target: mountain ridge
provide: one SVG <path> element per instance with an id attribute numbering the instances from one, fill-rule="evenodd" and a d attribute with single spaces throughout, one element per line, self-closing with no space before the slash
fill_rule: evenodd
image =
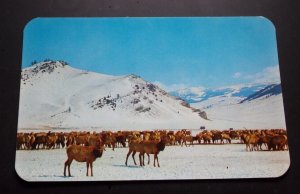
<path id="1" fill-rule="evenodd" d="M 177 97 L 182 99 L 189 103 L 193 106 L 204 109 L 211 108 L 212 106 L 221 105 L 236 104 L 245 102 L 247 100 L 253 100 L 257 97 L 261 97 L 262 95 L 277 95 L 281 93 L 281 89 L 280 84 L 276 83 L 268 84 L 257 83 L 259 84 L 243 84 L 213 89 L 208 88 L 204 88 L 200 89 L 196 92 L 193 92 L 196 90 L 183 89 L 175 91 L 171 91 L 170 94 Z M 272 93 L 272 90 L 268 90 L 267 88 L 273 87 L 276 86 L 274 90 L 277 90 Z M 260 95 L 255 93 L 261 93 L 262 90 L 264 93 Z"/>
<path id="2" fill-rule="evenodd" d="M 132 74 L 121 76 L 115 76 L 80 70 L 58 61 L 49 61 L 36 64 L 22 70 L 19 115 L 19 127 L 33 126 L 72 127 L 93 127 L 118 129 L 123 128 L 133 129 L 140 128 L 183 128 L 188 127 L 197 128 L 206 122 L 203 111 L 185 106 L 183 101 L 169 95 L 166 91 L 136 75 Z"/>
<path id="3" fill-rule="evenodd" d="M 269 85 L 268 85 L 264 88 L 250 95 L 246 98 L 241 101 L 240 103 L 243 103 L 247 101 L 251 101 L 255 99 L 261 98 L 262 97 L 266 97 L 266 98 L 270 96 L 277 95 L 282 93 L 281 84 L 271 84 Z"/>

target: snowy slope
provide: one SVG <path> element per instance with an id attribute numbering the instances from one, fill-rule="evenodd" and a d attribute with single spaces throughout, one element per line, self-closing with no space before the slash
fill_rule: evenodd
<path id="1" fill-rule="evenodd" d="M 280 83 L 275 83 L 273 84 L 243 84 L 234 86 L 230 86 L 216 89 L 203 89 L 199 92 L 194 92 L 197 90 L 191 90 L 185 89 L 174 92 L 170 92 L 174 95 L 182 98 L 189 102 L 191 106 L 205 111 L 211 122 L 209 126 L 212 128 L 219 128 L 223 129 L 234 128 L 286 128 L 281 87 Z"/>
<path id="2" fill-rule="evenodd" d="M 192 109 L 183 105 L 183 101 L 177 99 L 171 96 L 156 86 L 135 75 L 117 76 L 106 75 L 92 72 L 88 72 L 73 68 L 65 63 L 56 61 L 41 62 L 29 68 L 23 69 L 22 74 L 19 111 L 19 128 L 38 127 L 84 128 L 115 129 L 143 129 L 166 128 L 198 128 L 208 122 L 199 116 L 199 114 Z"/>
<path id="3" fill-rule="evenodd" d="M 283 103 L 282 94 L 278 94 L 270 97 L 260 98 L 254 99 L 250 101 L 246 101 L 242 103 L 235 104 L 231 104 L 220 106 L 214 106 L 205 110 L 208 117 L 215 123 L 219 124 L 215 127 L 221 126 L 225 129 L 232 128 L 244 129 L 245 128 L 268 128 L 266 129 L 275 128 L 282 128 L 286 129 L 284 110 Z"/>

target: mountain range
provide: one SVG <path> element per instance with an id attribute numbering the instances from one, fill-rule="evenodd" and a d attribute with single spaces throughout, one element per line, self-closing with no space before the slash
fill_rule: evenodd
<path id="1" fill-rule="evenodd" d="M 110 130 L 136 130 L 159 129 L 197 129 L 201 126 L 211 129 L 216 128 L 220 129 L 237 128 L 286 128 L 281 89 L 280 83 L 264 84 L 244 84 L 214 89 L 206 89 L 194 87 L 168 92 L 139 76 L 133 74 L 120 76 L 109 75 L 77 69 L 62 61 L 55 61 L 47 60 L 22 69 L 21 80 L 18 129 L 47 129 L 52 128 Z"/>
<path id="2" fill-rule="evenodd" d="M 196 87 L 191 88 L 187 88 L 169 92 L 171 96 L 172 95 L 184 100 L 190 104 L 194 107 L 197 107 L 202 109 L 206 109 L 210 108 L 214 106 L 222 106 L 226 105 L 242 103 L 260 98 L 268 97 L 281 94 L 281 83 L 271 83 L 267 84 L 263 83 L 258 84 L 242 84 L 233 86 L 217 88 L 218 89 L 212 89 L 194 88 Z"/>

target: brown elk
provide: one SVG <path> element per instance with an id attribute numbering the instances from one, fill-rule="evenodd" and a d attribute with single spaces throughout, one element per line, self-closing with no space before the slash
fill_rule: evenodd
<path id="1" fill-rule="evenodd" d="M 119 146 L 122 145 L 122 147 L 126 147 L 126 136 L 122 134 L 117 134 L 116 138 L 115 136 L 117 145 L 117 146 L 121 147 Z"/>
<path id="2" fill-rule="evenodd" d="M 56 135 L 52 135 L 48 134 L 46 137 L 46 145 L 48 149 L 55 148 L 56 143 L 57 139 L 57 136 Z"/>
<path id="3" fill-rule="evenodd" d="M 262 145 L 264 145 L 268 151 L 268 145 L 272 137 L 273 136 L 267 135 L 259 135 L 258 145 L 260 150 L 264 150 L 262 149 Z"/>
<path id="4" fill-rule="evenodd" d="M 31 147 L 31 149 L 39 149 L 40 147 L 40 145 L 42 145 L 44 149 L 46 146 L 46 141 L 47 133 L 41 132 L 39 133 L 35 133 L 32 137 L 30 141 Z"/>
<path id="5" fill-rule="evenodd" d="M 69 176 L 71 176 L 70 169 L 71 164 L 74 159 L 79 162 L 86 162 L 87 169 L 86 174 L 87 177 L 88 175 L 89 166 L 91 169 L 91 176 L 93 176 L 93 163 L 97 158 L 102 156 L 103 152 L 104 146 L 100 139 L 99 139 L 96 144 L 96 146 L 89 146 L 71 145 L 67 148 L 67 154 L 68 158 L 65 163 L 64 168 L 64 176 L 66 176 L 66 169 L 68 166 L 68 172 Z"/>
<path id="6" fill-rule="evenodd" d="M 167 137 L 167 144 L 170 145 L 175 145 L 176 140 L 175 135 L 171 134 L 168 134 Z"/>
<path id="7" fill-rule="evenodd" d="M 213 133 L 212 137 L 212 141 L 214 144 L 219 142 L 218 141 L 219 139 L 221 144 L 222 142 L 222 133 L 219 131 L 212 131 L 212 135 Z"/>
<path id="8" fill-rule="evenodd" d="M 222 136 L 221 143 L 224 143 L 224 139 L 225 141 L 226 139 L 227 143 L 231 143 L 231 139 L 230 135 L 226 133 L 222 133 L 221 136 Z"/>
<path id="9" fill-rule="evenodd" d="M 76 146 L 77 145 L 88 145 L 88 135 L 86 134 L 82 134 L 84 135 L 79 135 L 75 137 Z"/>
<path id="10" fill-rule="evenodd" d="M 272 148 L 275 152 L 275 150 L 284 150 L 284 148 L 287 143 L 287 136 L 285 135 L 277 135 L 273 137 L 272 137 L 269 142 L 268 145 L 268 150 L 270 151 Z"/>
<path id="11" fill-rule="evenodd" d="M 17 149 L 29 149 L 30 147 L 30 143 L 31 135 L 33 134 L 23 133 L 18 133 L 17 136 Z"/>
<path id="12" fill-rule="evenodd" d="M 236 131 L 230 131 L 229 134 L 230 138 L 233 139 L 239 139 L 240 137 L 238 132 Z"/>
<path id="13" fill-rule="evenodd" d="M 212 134 L 208 132 L 206 134 L 205 132 L 202 136 L 203 142 L 205 144 L 209 143 L 209 145 L 212 139 Z"/>
<path id="14" fill-rule="evenodd" d="M 75 144 L 75 135 L 77 134 L 75 134 L 71 132 L 72 133 L 67 134 L 66 138 L 67 142 L 66 143 L 66 147 L 68 147 L 70 145 Z"/>
<path id="15" fill-rule="evenodd" d="M 140 159 L 141 166 L 144 166 L 144 154 L 146 153 L 148 156 L 148 165 L 149 163 L 149 154 L 154 154 L 154 167 L 156 166 L 155 163 L 157 159 L 157 163 L 158 167 L 160 167 L 158 157 L 159 152 L 164 150 L 165 149 L 166 141 L 166 137 L 164 136 L 159 142 L 155 141 L 142 142 L 142 149 L 139 155 L 139 159 Z"/>
<path id="16" fill-rule="evenodd" d="M 102 137 L 103 140 L 105 145 L 109 147 L 112 147 L 113 152 L 116 145 L 116 139 L 115 135 L 111 132 L 103 132 L 101 133 Z"/>
<path id="17" fill-rule="evenodd" d="M 65 146 L 65 134 L 61 132 L 62 133 L 58 133 L 57 135 L 56 146 L 58 148 L 62 147 L 63 149 Z"/>
<path id="18" fill-rule="evenodd" d="M 249 148 L 249 152 L 250 151 L 258 150 L 258 145 L 259 137 L 255 134 L 250 134 L 245 136 L 246 150 L 247 152 Z"/>
<path id="19" fill-rule="evenodd" d="M 127 166 L 128 158 L 132 152 L 132 157 L 134 161 L 134 164 L 137 165 L 135 159 L 134 155 L 135 157 L 136 152 L 143 152 L 143 146 L 142 141 L 137 140 L 134 140 L 130 141 L 128 146 L 129 148 L 129 150 L 126 157 L 125 165 Z M 148 165 L 150 162 L 150 158 L 149 154 L 147 154 L 148 156 Z M 140 158 L 140 164 L 142 167 L 142 162 Z"/>
<path id="20" fill-rule="evenodd" d="M 181 146 L 183 146 L 184 143 L 186 147 L 187 146 L 187 142 L 189 142 L 189 146 L 193 145 L 193 140 L 194 140 L 192 135 L 184 135 L 182 138 L 182 142 Z"/>

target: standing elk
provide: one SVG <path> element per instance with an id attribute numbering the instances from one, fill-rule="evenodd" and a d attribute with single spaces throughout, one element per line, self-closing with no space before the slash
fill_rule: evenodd
<path id="1" fill-rule="evenodd" d="M 245 140 L 246 147 L 246 151 L 253 151 L 258 150 L 258 145 L 259 137 L 255 134 L 248 134 L 250 135 L 246 135 Z"/>
<path id="2" fill-rule="evenodd" d="M 277 150 L 284 150 L 284 148 L 287 143 L 287 136 L 285 135 L 277 135 L 273 137 L 272 137 L 269 142 L 268 145 L 268 149 L 269 151 L 273 149 L 274 151 Z"/>
<path id="3" fill-rule="evenodd" d="M 102 157 L 104 146 L 99 138 L 96 144 L 96 146 L 89 146 L 71 145 L 67 148 L 67 154 L 68 158 L 65 163 L 64 168 L 64 176 L 66 176 L 66 169 L 68 166 L 68 172 L 69 176 L 71 176 L 70 169 L 71 164 L 74 159 L 79 162 L 86 162 L 87 171 L 86 172 L 86 176 L 88 176 L 88 171 L 90 166 L 91 170 L 91 176 L 93 176 L 93 162 L 99 157 L 100 159 L 101 155 Z"/>
<path id="4" fill-rule="evenodd" d="M 192 135 L 184 135 L 182 138 L 182 142 L 181 146 L 183 146 L 184 143 L 186 147 L 187 146 L 187 142 L 189 142 L 189 146 L 193 145 L 193 141 L 194 139 Z"/>
<path id="5" fill-rule="evenodd" d="M 226 133 L 222 133 L 221 136 L 222 136 L 221 143 L 224 144 L 224 140 L 228 141 L 227 142 L 227 143 L 231 143 L 231 139 L 230 135 Z"/>
<path id="6" fill-rule="evenodd" d="M 125 165 L 127 166 L 128 158 L 132 152 L 132 157 L 135 165 L 137 165 L 135 159 L 134 155 L 135 157 L 136 152 L 143 152 L 143 145 L 142 141 L 137 140 L 134 140 L 130 141 L 128 146 L 129 148 L 129 150 L 126 157 Z M 150 158 L 149 154 L 147 154 L 148 156 L 148 165 L 150 162 Z M 140 159 L 140 164 L 142 167 L 142 162 Z"/>
<path id="7" fill-rule="evenodd" d="M 155 163 L 157 159 L 157 163 L 158 167 L 160 167 L 158 157 L 159 152 L 164 150 L 166 145 L 166 137 L 164 137 L 158 142 L 156 141 L 142 142 L 142 149 L 139 155 L 139 159 L 140 159 L 141 166 L 144 166 L 144 154 L 146 153 L 148 156 L 148 165 L 149 163 L 149 154 L 154 154 L 154 167 L 156 166 Z"/>

